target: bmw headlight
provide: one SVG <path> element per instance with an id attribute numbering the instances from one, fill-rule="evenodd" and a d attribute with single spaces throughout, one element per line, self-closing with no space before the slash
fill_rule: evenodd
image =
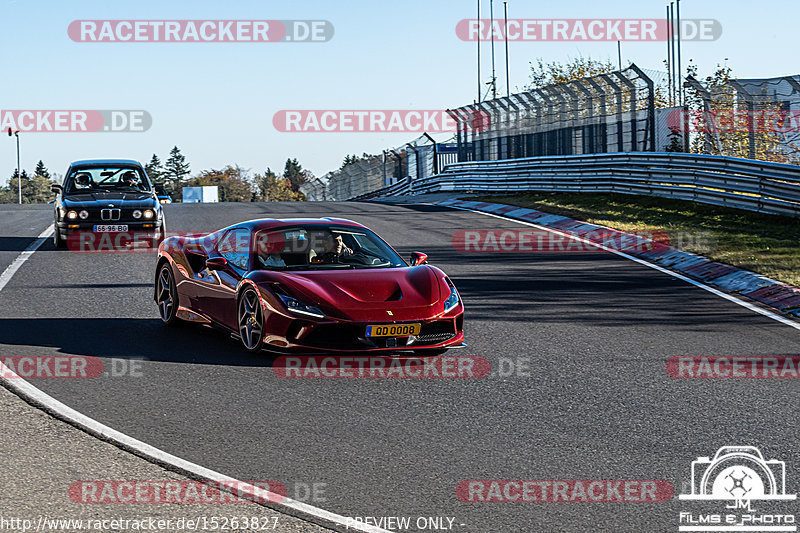
<path id="1" fill-rule="evenodd" d="M 66 213 L 66 218 L 70 220 L 75 220 L 78 216 L 77 212 L 73 210 L 71 210 Z"/>
<path id="2" fill-rule="evenodd" d="M 144 209 L 143 215 L 145 219 L 152 219 L 154 216 L 154 211 L 150 209 L 146 209 L 145 211 Z"/>
<path id="3" fill-rule="evenodd" d="M 447 282 L 450 289 L 450 294 L 445 301 L 444 306 L 444 313 L 447 313 L 456 308 L 460 301 L 459 295 L 455 287 L 448 278 Z"/>
<path id="4" fill-rule="evenodd" d="M 277 295 L 282 301 L 288 310 L 293 313 L 319 318 L 324 318 L 325 314 L 321 310 L 316 307 L 305 304 L 295 298 L 277 292 Z"/>
<path id="5" fill-rule="evenodd" d="M 79 218 L 83 220 L 87 219 L 89 215 L 88 211 L 84 210 L 81 210 L 79 213 Z"/>
<path id="6" fill-rule="evenodd" d="M 133 211 L 132 215 L 134 219 L 138 219 L 141 218 L 142 214 L 142 213 L 139 209 Z"/>

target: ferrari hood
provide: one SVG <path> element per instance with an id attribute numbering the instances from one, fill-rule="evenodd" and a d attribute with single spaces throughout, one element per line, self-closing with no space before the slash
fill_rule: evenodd
<path id="1" fill-rule="evenodd" d="M 438 279 L 433 268 L 426 266 L 407 268 L 334 270 L 307 272 L 282 272 L 280 282 L 296 296 L 329 312 L 337 310 L 356 320 L 367 313 L 379 310 L 393 311 L 399 316 L 405 315 L 404 311 L 417 312 L 421 309 L 429 309 L 440 301 L 441 296 Z"/>

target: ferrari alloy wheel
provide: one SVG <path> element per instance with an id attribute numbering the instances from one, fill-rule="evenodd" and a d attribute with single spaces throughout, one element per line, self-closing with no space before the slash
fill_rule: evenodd
<path id="1" fill-rule="evenodd" d="M 156 299 L 159 309 L 159 313 L 163 323 L 167 325 L 175 325 L 179 320 L 177 316 L 178 303 L 176 287 L 170 265 L 167 263 L 161 267 L 156 284 Z"/>
<path id="2" fill-rule="evenodd" d="M 247 288 L 242 294 L 239 300 L 238 309 L 238 319 L 239 335 L 242 343 L 245 349 L 250 352 L 257 352 L 261 350 L 263 337 L 264 323 L 264 316 L 258 292 L 251 288 Z"/>

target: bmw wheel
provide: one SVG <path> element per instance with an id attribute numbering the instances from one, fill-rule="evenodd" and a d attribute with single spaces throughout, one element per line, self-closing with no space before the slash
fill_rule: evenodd
<path id="1" fill-rule="evenodd" d="M 62 249 L 66 247 L 66 243 L 64 239 L 62 238 L 59 230 L 58 227 L 55 227 L 53 239 L 54 245 L 56 249 Z"/>

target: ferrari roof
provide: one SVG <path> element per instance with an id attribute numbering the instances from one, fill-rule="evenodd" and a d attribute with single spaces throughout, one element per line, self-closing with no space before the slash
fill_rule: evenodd
<path id="1" fill-rule="evenodd" d="M 256 219 L 247 221 L 233 225 L 237 227 L 247 227 L 253 231 L 301 225 L 342 225 L 365 228 L 365 226 L 353 221 L 345 219 L 326 217 L 320 218 L 290 218 L 276 219 L 272 218 Z"/>

